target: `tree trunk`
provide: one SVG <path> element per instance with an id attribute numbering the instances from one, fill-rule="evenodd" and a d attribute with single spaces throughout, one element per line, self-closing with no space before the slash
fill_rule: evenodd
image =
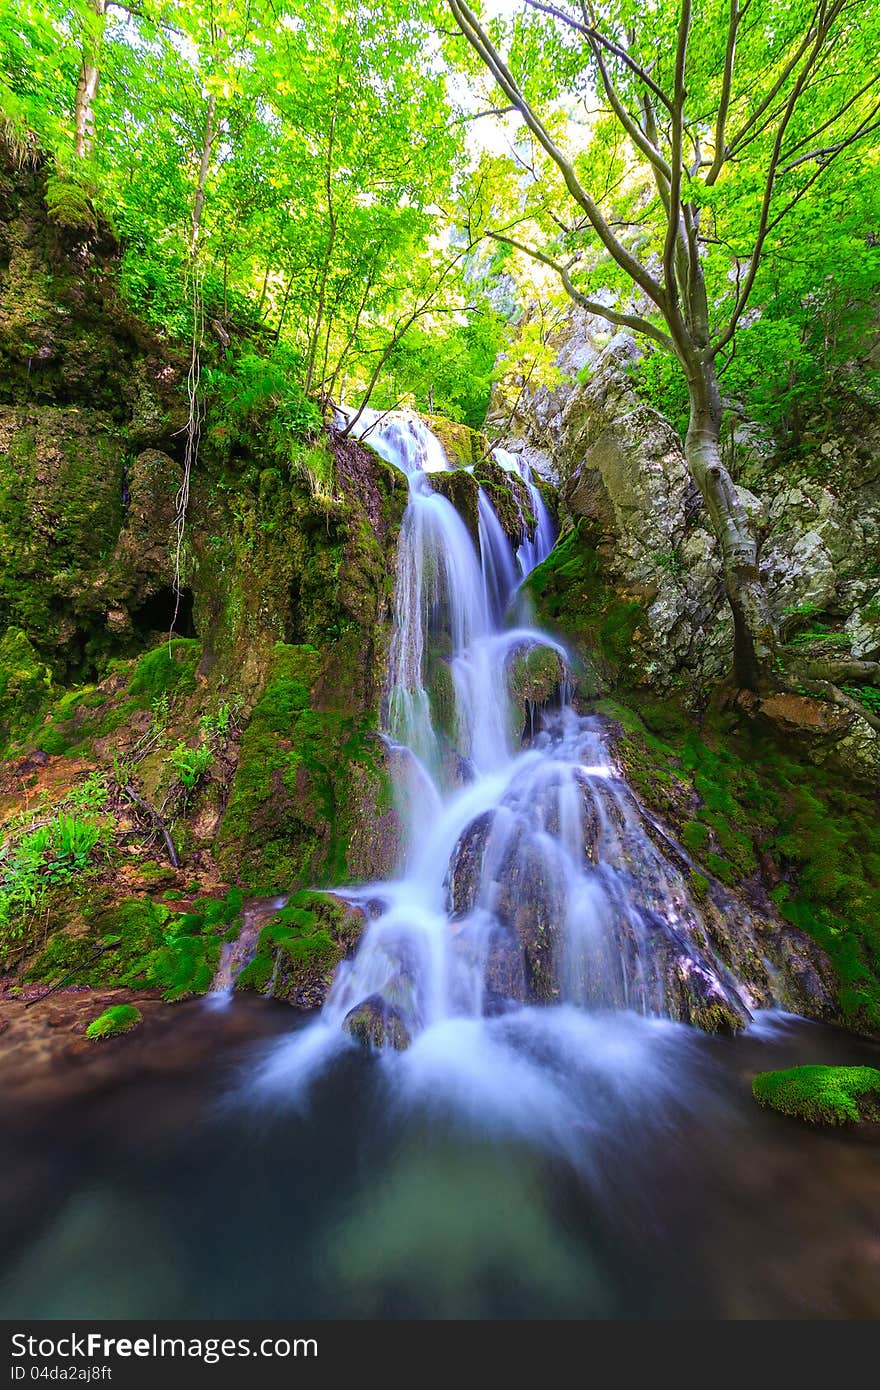
<path id="1" fill-rule="evenodd" d="M 216 134 L 214 121 L 216 108 L 216 95 L 212 92 L 209 96 L 206 117 L 204 136 L 201 154 L 199 171 L 191 213 L 191 232 L 190 251 L 192 259 L 195 260 L 204 206 L 211 151 Z"/>
<path id="2" fill-rule="evenodd" d="M 741 687 L 756 690 L 772 683 L 777 646 L 777 636 L 767 594 L 759 573 L 757 540 L 750 529 L 746 512 L 721 455 L 720 432 L 722 414 L 719 389 L 713 362 L 706 356 L 697 370 L 689 371 L 690 420 L 685 447 L 686 458 L 692 476 L 702 495 L 720 547 L 726 593 L 733 614 L 734 636 L 733 676 Z"/>
<path id="3" fill-rule="evenodd" d="M 76 156 L 81 159 L 91 154 L 94 137 L 94 102 L 97 92 L 100 74 L 100 59 L 107 0 L 88 0 L 94 15 L 87 15 L 84 28 L 81 63 L 75 95 L 75 146 Z"/>

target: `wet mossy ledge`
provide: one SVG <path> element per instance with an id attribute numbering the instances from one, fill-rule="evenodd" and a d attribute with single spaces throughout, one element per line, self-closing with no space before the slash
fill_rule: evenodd
<path id="1" fill-rule="evenodd" d="M 363 928 L 363 915 L 332 894 L 301 890 L 292 896 L 261 930 L 253 957 L 235 981 L 235 989 L 252 990 L 301 1008 L 315 1007 L 323 1003 L 337 966 L 345 956 L 352 952 Z"/>
<path id="2" fill-rule="evenodd" d="M 855 1126 L 865 1123 L 880 1124 L 880 1071 L 868 1066 L 835 1066 L 807 1065 L 785 1070 L 760 1073 L 752 1081 L 752 1090 L 755 1100 L 763 1107 L 816 1126 Z"/>
<path id="3" fill-rule="evenodd" d="M 795 940 L 800 932 L 820 946 L 834 971 L 838 1019 L 855 1032 L 880 1036 L 880 821 L 876 797 L 870 789 L 844 781 L 833 770 L 806 763 L 796 750 L 773 738 L 735 711 L 711 707 L 698 717 L 679 699 L 655 700 L 636 690 L 599 700 L 581 699 L 581 706 L 610 720 L 615 758 L 620 771 L 646 806 L 654 810 L 687 852 L 694 898 L 708 900 L 713 880 L 734 891 L 758 916 L 788 924 Z"/>

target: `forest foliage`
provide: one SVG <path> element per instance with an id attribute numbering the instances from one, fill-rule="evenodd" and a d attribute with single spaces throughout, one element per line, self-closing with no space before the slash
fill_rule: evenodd
<path id="1" fill-rule="evenodd" d="M 497 404 L 513 407 L 523 384 L 554 383 L 552 340 L 566 301 L 556 278 L 494 234 L 539 247 L 566 267 L 580 290 L 628 312 L 648 310 L 577 211 L 557 167 L 503 97 L 441 0 L 375 0 L 357 7 L 306 0 L 0 0 L 0 101 L 4 130 L 23 155 L 40 147 L 53 161 L 46 198 L 57 223 L 88 228 L 106 217 L 122 241 L 121 286 L 131 305 L 172 337 L 199 335 L 232 351 L 206 384 L 234 416 L 256 392 L 277 403 L 274 428 L 301 432 L 313 426 L 328 401 L 391 407 L 402 401 L 479 426 L 495 384 Z M 876 9 L 840 0 L 697 0 L 555 5 L 484 0 L 480 19 L 619 239 L 646 263 L 663 257 L 663 207 L 652 169 L 610 105 L 581 12 L 619 45 L 604 54 L 620 99 L 639 105 L 637 69 L 650 64 L 659 85 L 669 76 L 681 14 L 690 11 L 686 139 L 692 168 L 682 195 L 702 211 L 701 236 L 710 305 L 727 313 L 748 274 L 787 66 L 822 11 L 834 9 L 835 43 L 810 78 L 794 119 L 773 197 L 796 203 L 768 234 L 747 307 L 722 365 L 725 401 L 773 429 L 782 445 L 799 446 L 816 401 L 833 391 L 880 400 L 875 310 L 880 272 L 880 184 L 877 148 L 879 24 Z M 687 399 L 674 360 L 649 349 L 637 372 L 639 389 L 683 425 Z M 712 176 L 722 113 L 735 148 L 719 177 Z M 737 14 L 736 83 L 724 90 L 730 19 Z M 757 99 L 778 84 L 780 96 L 755 118 Z"/>

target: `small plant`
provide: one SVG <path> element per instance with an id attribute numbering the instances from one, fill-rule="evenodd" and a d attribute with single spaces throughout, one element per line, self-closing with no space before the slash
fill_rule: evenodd
<path id="1" fill-rule="evenodd" d="M 683 569 L 682 557 L 676 549 L 671 549 L 655 552 L 653 558 L 656 565 L 674 576 L 680 575 Z"/>
<path id="2" fill-rule="evenodd" d="M 116 1005 L 111 1007 L 90 1023 L 86 1030 L 86 1037 L 93 1041 L 97 1041 L 128 1032 L 138 1026 L 142 1020 L 141 1012 L 135 1007 L 130 1005 Z"/>
<path id="3" fill-rule="evenodd" d="M 77 810 L 83 810 L 98 813 L 105 811 L 107 807 L 108 797 L 108 791 L 104 775 L 94 770 L 81 782 L 72 789 L 66 799 L 67 805 Z"/>
<path id="4" fill-rule="evenodd" d="M 25 937 L 34 914 L 40 909 L 48 892 L 96 869 L 99 851 L 103 851 L 109 838 L 109 827 L 98 819 L 61 810 L 53 819 L 9 838 L 0 857 L 0 958 L 17 942 Z"/>
<path id="5" fill-rule="evenodd" d="M 222 703 L 213 714 L 205 714 L 200 721 L 200 726 L 203 736 L 208 739 L 215 734 L 220 740 L 225 742 L 229 736 L 232 723 L 232 711 L 229 703 Z"/>
<path id="6" fill-rule="evenodd" d="M 873 714 L 880 716 L 880 687 L 871 685 L 857 686 L 844 685 L 842 688 L 845 693 L 861 704 Z"/>
<path id="7" fill-rule="evenodd" d="M 202 743 L 196 748 L 190 748 L 181 741 L 172 751 L 168 760 L 178 781 L 188 794 L 194 791 L 205 776 L 213 760 L 212 750 L 207 743 Z"/>

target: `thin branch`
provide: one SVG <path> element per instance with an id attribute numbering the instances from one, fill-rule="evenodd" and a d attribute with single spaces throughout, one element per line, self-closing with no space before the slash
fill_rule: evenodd
<path id="1" fill-rule="evenodd" d="M 746 4 L 742 12 L 739 7 L 739 0 L 730 0 L 730 8 L 722 84 L 715 127 L 715 151 L 713 160 L 705 181 L 708 186 L 712 186 L 719 175 L 725 159 L 725 131 L 730 102 L 739 24 L 751 0 L 746 0 Z"/>
<path id="2" fill-rule="evenodd" d="M 728 156 L 736 152 L 746 135 L 772 104 L 814 39 L 814 28 L 822 9 L 824 0 L 819 0 L 802 41 L 798 48 L 783 70 L 780 76 L 757 108 L 730 140 L 727 150 Z"/>
<path id="3" fill-rule="evenodd" d="M 713 346 L 713 356 L 723 349 L 733 336 L 754 284 L 767 236 L 771 229 L 800 197 L 802 192 L 798 193 L 787 208 L 771 224 L 770 211 L 785 133 L 803 89 L 821 53 L 828 31 L 844 4 L 844 0 L 836 0 L 814 34 L 812 45 L 787 101 L 783 115 L 778 127 L 767 171 L 758 228 L 747 274 L 727 327 Z"/>
<path id="4" fill-rule="evenodd" d="M 605 319 L 614 325 L 628 328 L 650 338 L 670 352 L 676 351 L 672 338 L 647 320 L 638 315 L 622 313 L 589 298 L 574 286 L 567 268 L 548 255 L 500 232 L 487 231 L 486 236 L 508 245 L 547 266 L 556 273 L 571 299 L 588 312 Z"/>
<path id="5" fill-rule="evenodd" d="M 551 4 L 542 3 L 541 0 L 525 0 L 531 7 L 555 17 L 600 44 L 624 63 L 668 110 L 672 111 L 672 103 L 662 89 L 652 78 L 649 72 L 632 59 L 627 50 L 608 38 L 592 25 L 580 22 Z"/>
<path id="6" fill-rule="evenodd" d="M 672 121 L 672 142 L 671 173 L 667 227 L 663 257 L 664 275 L 668 297 L 670 313 L 677 311 L 678 295 L 675 259 L 676 248 L 680 234 L 682 167 L 682 146 L 685 93 L 684 81 L 691 16 L 690 0 L 682 0 L 677 37 L 674 77 L 674 91 Z"/>
<path id="7" fill-rule="evenodd" d="M 514 104 L 527 125 L 559 169 L 571 195 L 584 210 L 600 240 L 614 260 L 664 313 L 666 308 L 666 295 L 663 288 L 646 269 L 617 239 L 592 198 L 582 186 L 572 165 L 556 144 L 522 93 L 499 53 L 464 0 L 449 0 L 450 9 L 470 44 L 482 59 L 509 100 Z"/>

